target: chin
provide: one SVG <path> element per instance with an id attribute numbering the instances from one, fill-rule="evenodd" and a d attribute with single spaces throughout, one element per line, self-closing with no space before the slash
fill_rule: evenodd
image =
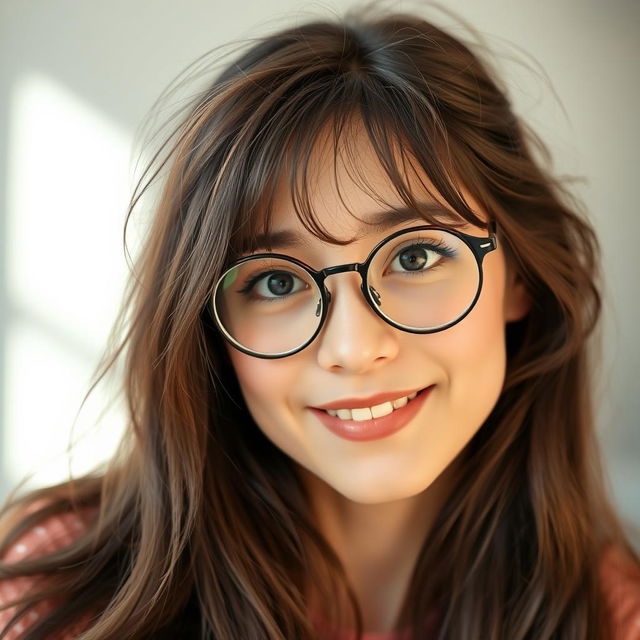
<path id="1" fill-rule="evenodd" d="M 397 478 L 397 483 L 388 477 L 385 479 L 378 479 L 368 482 L 351 482 L 345 485 L 341 485 L 331 484 L 334 490 L 350 501 L 360 504 L 369 504 L 371 505 L 388 503 L 410 498 L 415 496 L 428 488 L 431 483 L 425 480 L 417 486 L 413 483 L 408 483 L 409 477 Z"/>

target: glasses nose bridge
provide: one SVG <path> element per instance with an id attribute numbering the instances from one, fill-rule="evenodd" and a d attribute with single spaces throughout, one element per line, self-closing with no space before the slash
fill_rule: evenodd
<path id="1" fill-rule="evenodd" d="M 348 263 L 325 268 L 319 272 L 320 277 L 320 281 L 330 303 L 331 300 L 331 292 L 326 288 L 325 281 L 327 277 L 341 273 L 348 272 L 358 272 L 361 277 L 361 282 L 364 283 L 366 267 L 364 263 L 359 263 Z"/>
<path id="2" fill-rule="evenodd" d="M 320 271 L 323 282 L 329 275 L 333 275 L 339 273 L 351 271 L 356 271 L 361 272 L 362 266 L 364 266 L 360 263 L 348 263 L 325 268 Z"/>

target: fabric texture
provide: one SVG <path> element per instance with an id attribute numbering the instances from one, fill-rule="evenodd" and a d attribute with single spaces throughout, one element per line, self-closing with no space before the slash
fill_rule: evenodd
<path id="1" fill-rule="evenodd" d="M 601 581 L 610 623 L 610 639 L 615 640 L 640 640 L 640 568 L 631 565 L 621 550 L 610 546 L 603 554 L 601 566 Z M 0 560 L 8 563 L 15 562 L 26 557 L 37 557 L 69 545 L 84 530 L 85 526 L 80 516 L 71 512 L 50 517 L 40 525 L 25 533 L 8 550 Z M 31 625 L 55 605 L 54 601 L 49 600 L 40 603 L 14 624 L 6 636 L 6 640 L 17 640 L 27 627 Z M 0 604 L 4 604 L 28 592 L 35 581 L 30 578 L 21 577 L 0 581 Z M 330 629 L 321 617 L 315 615 L 313 620 L 323 640 L 354 640 L 355 633 L 347 629 Z M 370 632 L 363 635 L 363 640 L 397 640 L 400 636 L 394 633 Z M 12 607 L 0 612 L 0 629 L 4 630 L 16 609 Z M 70 640 L 78 634 L 78 628 L 57 636 L 54 640 Z M 434 624 L 434 638 L 436 634 L 435 625 L 437 618 L 434 611 L 428 619 Z"/>
<path id="2" fill-rule="evenodd" d="M 85 525 L 79 515 L 72 513 L 64 513 L 49 518 L 41 524 L 26 532 L 6 551 L 1 560 L 7 563 L 16 562 L 28 557 L 35 558 L 65 547 L 72 543 L 85 529 Z M 13 625 L 6 636 L 6 640 L 16 640 L 24 630 L 57 605 L 55 600 L 50 599 L 41 602 Z M 26 595 L 35 582 L 35 578 L 25 577 L 20 577 L 0 581 L 0 605 L 4 605 L 18 597 Z M 3 631 L 19 607 L 11 607 L 0 612 L 0 629 Z M 79 630 L 75 628 L 64 634 L 55 636 L 52 640 L 69 640 L 77 636 Z"/>

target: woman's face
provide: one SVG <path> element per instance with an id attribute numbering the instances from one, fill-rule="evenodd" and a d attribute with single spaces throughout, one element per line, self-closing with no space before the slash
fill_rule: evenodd
<path id="1" fill-rule="evenodd" d="M 521 285 L 508 276 L 501 247 L 485 256 L 483 264 L 484 280 L 481 294 L 471 313 L 451 328 L 434 334 L 409 334 L 391 326 L 374 313 L 362 297 L 360 276 L 354 271 L 330 276 L 325 283 L 332 296 L 328 317 L 320 334 L 302 351 L 281 359 L 259 359 L 227 346 L 246 404 L 257 425 L 270 440 L 297 463 L 351 501 L 374 504 L 410 497 L 428 488 L 471 439 L 494 407 L 502 389 L 506 366 L 505 323 L 521 318 L 527 312 L 527 297 Z M 381 232 L 373 231 L 349 214 L 338 194 L 332 163 L 316 162 L 311 200 L 316 215 L 328 231 L 339 238 L 354 240 L 343 247 L 325 243 L 306 231 L 295 214 L 286 178 L 278 185 L 271 232 L 291 231 L 305 241 L 298 246 L 276 251 L 296 257 L 317 270 L 330 266 L 364 261 L 373 247 L 393 231 L 425 223 L 417 217 Z M 384 437 L 363 441 L 349 440 L 334 434 L 312 408 L 352 398 L 365 399 L 382 392 L 401 397 L 406 391 L 430 388 L 417 411 L 402 428 Z M 364 221 L 384 209 L 351 181 L 341 160 L 336 167 L 341 194 L 351 211 Z M 368 143 L 363 139 L 359 147 L 362 173 L 388 202 L 402 205 Z M 460 230 L 476 236 L 487 236 L 486 230 L 468 225 Z M 467 201 L 482 215 L 466 192 Z"/>

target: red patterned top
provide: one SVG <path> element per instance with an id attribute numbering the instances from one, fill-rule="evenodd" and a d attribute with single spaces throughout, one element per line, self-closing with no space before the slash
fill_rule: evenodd
<path id="1" fill-rule="evenodd" d="M 41 524 L 23 534 L 5 553 L 0 560 L 6 563 L 16 562 L 27 557 L 35 558 L 65 547 L 72 543 L 85 529 L 85 524 L 78 514 L 69 512 L 49 517 Z M 26 594 L 36 579 L 29 577 L 18 577 L 0 581 L 0 606 Z M 40 602 L 16 623 L 12 626 L 4 640 L 16 640 L 25 629 L 56 605 L 55 599 Z M 12 616 L 17 612 L 18 607 L 12 607 L 0 611 L 0 630 L 4 630 Z M 61 635 L 59 634 L 50 640 L 71 640 L 81 631 L 81 626 L 74 626 L 71 630 Z M 34 511 L 41 504 L 34 504 L 28 511 Z"/>
<path id="2" fill-rule="evenodd" d="M 640 568 L 630 564 L 622 552 L 616 548 L 610 546 L 603 555 L 601 567 L 601 577 L 610 623 L 610 639 L 615 640 L 640 640 Z M 85 525 L 77 514 L 66 513 L 50 517 L 40 525 L 25 533 L 10 547 L 1 559 L 5 562 L 16 561 L 26 557 L 37 557 L 68 545 L 84 530 Z M 0 604 L 4 604 L 27 592 L 33 583 L 31 578 L 20 577 L 0 581 Z M 5 640 L 17 640 L 25 629 L 54 606 L 55 602 L 49 600 L 40 603 L 10 629 Z M 332 640 L 354 640 L 354 631 L 329 629 L 320 617 L 313 619 L 323 639 Z M 363 640 L 396 640 L 399 636 L 393 632 L 385 633 L 368 632 L 363 635 Z M 15 611 L 14 607 L 0 611 L 0 630 L 4 630 Z M 81 631 L 77 627 L 61 635 L 56 636 L 55 640 L 71 640 Z M 435 616 L 431 616 L 432 623 L 436 622 Z"/>

